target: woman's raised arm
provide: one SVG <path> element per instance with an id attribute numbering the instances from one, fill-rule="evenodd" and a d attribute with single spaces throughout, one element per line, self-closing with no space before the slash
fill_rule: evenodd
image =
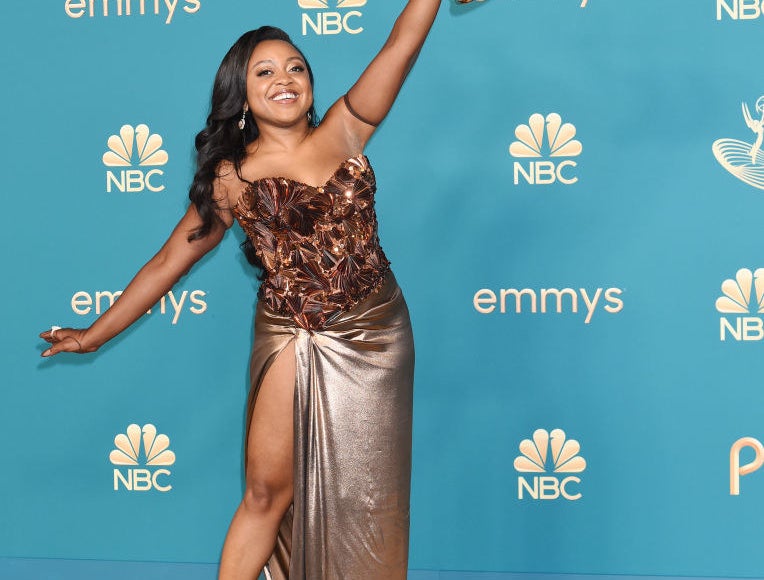
<path id="1" fill-rule="evenodd" d="M 41 333 L 40 337 L 51 343 L 50 347 L 42 353 L 43 358 L 62 352 L 92 352 L 124 330 L 150 309 L 193 265 L 220 242 L 226 229 L 221 220 L 217 220 L 208 236 L 200 239 L 189 241 L 189 234 L 203 223 L 193 203 L 158 253 L 142 267 L 115 303 L 87 329 L 73 329 L 67 328 L 54 331 L 49 330 Z"/>
<path id="2" fill-rule="evenodd" d="M 382 48 L 344 98 L 331 107 L 342 110 L 346 129 L 357 146 L 363 146 L 373 133 L 375 126 L 382 122 L 392 106 L 410 70 L 414 63 L 435 19 L 441 0 L 409 0 L 404 9 L 398 17 L 386 42 Z"/>

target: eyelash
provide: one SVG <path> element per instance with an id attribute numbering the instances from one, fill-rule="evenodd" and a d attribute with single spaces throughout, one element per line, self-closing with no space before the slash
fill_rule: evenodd
<path id="1" fill-rule="evenodd" d="M 290 70 L 290 72 L 294 71 L 299 72 L 305 72 L 305 68 L 301 65 L 294 65 Z M 271 69 L 266 69 L 259 71 L 257 74 L 258 77 L 266 76 L 268 74 L 272 73 Z"/>

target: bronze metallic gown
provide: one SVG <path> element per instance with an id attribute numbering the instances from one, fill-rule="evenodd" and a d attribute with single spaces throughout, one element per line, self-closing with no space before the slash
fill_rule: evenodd
<path id="1" fill-rule="evenodd" d="M 408 545 L 412 398 L 414 356 L 412 332 L 406 304 L 379 243 L 374 205 L 375 176 L 366 156 L 360 155 L 344 161 L 325 185 L 315 187 L 285 178 L 264 178 L 246 187 L 233 212 L 247 234 L 265 268 L 265 278 L 258 293 L 247 426 L 251 419 L 259 388 L 271 364 L 291 340 L 295 340 L 296 368 L 294 408 L 294 500 L 280 526 L 276 547 L 265 572 L 272 580 L 394 580 L 406 578 Z"/>

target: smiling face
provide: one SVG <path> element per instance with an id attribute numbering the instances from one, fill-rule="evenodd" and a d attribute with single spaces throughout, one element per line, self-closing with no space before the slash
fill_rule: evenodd
<path id="1" fill-rule="evenodd" d="M 267 40 L 259 43 L 253 51 L 248 63 L 247 76 L 247 99 L 251 113 L 260 127 L 263 123 L 283 127 L 307 124 L 307 113 L 313 103 L 313 94 L 307 66 L 299 51 L 287 42 L 279 40 Z"/>

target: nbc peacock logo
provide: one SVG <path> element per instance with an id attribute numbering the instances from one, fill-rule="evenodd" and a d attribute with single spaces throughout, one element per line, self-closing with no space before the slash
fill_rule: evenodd
<path id="1" fill-rule="evenodd" d="M 745 183 L 758 189 L 764 189 L 764 154 L 761 149 L 764 138 L 764 95 L 755 102 L 753 115 L 745 101 L 741 106 L 743 120 L 750 131 L 754 133 L 756 139 L 751 143 L 736 139 L 730 139 L 726 138 L 715 141 L 712 146 L 713 154 L 722 167 L 734 176 Z"/>
<path id="2" fill-rule="evenodd" d="M 302 35 L 306 36 L 310 34 L 321 35 L 336 35 L 344 32 L 353 35 L 359 34 L 365 30 L 355 22 L 364 15 L 357 9 L 366 5 L 367 0 L 335 0 L 330 3 L 328 0 L 298 0 L 298 6 L 304 11 L 302 15 Z"/>
<path id="3" fill-rule="evenodd" d="M 166 468 L 174 464 L 176 459 L 175 453 L 169 449 L 170 443 L 169 437 L 164 434 L 158 434 L 156 427 L 152 424 L 145 424 L 142 428 L 136 424 L 130 424 L 127 428 L 125 433 L 118 434 L 114 440 L 115 449 L 111 451 L 109 458 L 112 465 L 124 467 L 115 467 L 113 473 L 113 485 L 114 491 L 118 491 L 121 487 L 128 491 L 149 491 L 153 489 L 162 492 L 168 492 L 173 488 L 166 480 L 172 473 Z M 144 464 L 147 467 L 136 467 Z"/>
<path id="4" fill-rule="evenodd" d="M 587 465 L 585 459 L 579 455 L 581 447 L 578 441 L 568 438 L 562 429 L 555 429 L 550 432 L 539 428 L 533 434 L 532 439 L 524 439 L 519 446 L 520 455 L 514 460 L 515 470 L 521 473 L 545 474 L 550 472 L 554 475 L 533 475 L 530 483 L 525 476 L 518 476 L 518 499 L 524 500 L 526 492 L 529 498 L 536 500 L 554 500 L 562 497 L 567 500 L 574 501 L 582 497 L 581 492 L 571 492 L 572 485 L 578 485 L 582 482 L 579 477 L 565 474 L 580 473 L 584 471 Z"/>
<path id="5" fill-rule="evenodd" d="M 582 153 L 583 147 L 580 141 L 575 139 L 577 131 L 572 123 L 563 123 L 560 114 L 552 113 L 545 116 L 537 113 L 530 116 L 528 123 L 518 125 L 515 130 L 516 139 L 509 147 L 509 154 L 516 159 L 514 163 L 514 184 L 519 185 L 521 177 L 529 185 L 548 185 L 558 182 L 570 186 L 578 181 L 575 171 L 577 164 L 572 158 L 577 157 Z"/>
<path id="6" fill-rule="evenodd" d="M 753 271 L 745 267 L 737 271 L 734 279 L 727 279 L 722 283 L 721 288 L 723 295 L 716 300 L 716 310 L 725 316 L 720 316 L 720 340 L 725 341 L 730 335 L 734 341 L 761 341 L 764 337 L 764 322 L 761 317 L 764 312 L 764 268 L 759 268 Z"/>
<path id="7" fill-rule="evenodd" d="M 148 126 L 144 124 L 140 124 L 134 127 L 130 125 L 123 125 L 118 134 L 112 135 L 107 140 L 108 149 L 103 155 L 102 160 L 105 166 L 115 168 L 106 172 L 106 188 L 108 194 L 114 190 L 132 193 L 145 191 L 162 192 L 166 187 L 158 181 L 165 174 L 158 167 L 166 165 L 169 159 L 168 153 L 162 148 L 163 140 L 160 135 L 151 133 Z"/>

